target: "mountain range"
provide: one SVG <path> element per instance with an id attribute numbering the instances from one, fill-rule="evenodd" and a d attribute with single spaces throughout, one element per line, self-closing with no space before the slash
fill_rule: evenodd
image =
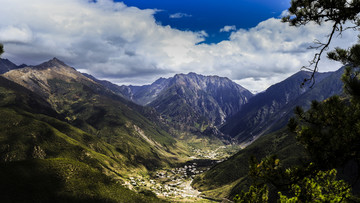
<path id="1" fill-rule="evenodd" d="M 197 177 L 193 182 L 193 186 L 203 192 L 203 194 L 211 198 L 227 198 L 231 199 L 242 190 L 246 190 L 251 183 L 248 173 L 249 169 L 248 164 L 251 157 L 255 156 L 258 160 L 275 154 L 282 162 L 283 167 L 304 163 L 309 158 L 304 147 L 298 144 L 293 133 L 289 132 L 286 125 L 291 117 L 296 106 L 302 106 L 305 110 L 309 108 L 313 100 L 322 101 L 334 95 L 343 95 L 343 85 L 341 78 L 345 68 L 341 68 L 335 72 L 323 73 L 318 73 L 316 76 L 317 81 L 313 87 L 300 87 L 301 82 L 312 73 L 302 71 L 297 73 L 283 81 L 270 87 L 264 92 L 254 96 L 245 107 L 221 127 L 222 133 L 228 133 L 241 142 L 245 142 L 247 147 L 234 155 L 227 160 L 214 166 L 213 168 Z M 270 192 L 270 198 L 277 199 L 277 194 Z"/>
<path id="2" fill-rule="evenodd" d="M 312 73 L 305 71 L 301 71 L 278 83 L 271 86 L 263 92 L 255 95 L 241 86 L 226 78 L 215 76 L 203 76 L 195 73 L 183 74 L 178 74 L 173 77 L 167 79 L 161 78 L 150 85 L 140 86 L 118 86 L 107 81 L 98 81 L 113 91 L 138 104 L 155 108 L 156 111 L 172 125 L 176 124 L 182 131 L 187 129 L 183 126 L 203 132 L 208 127 L 212 128 L 215 133 L 232 140 L 242 143 L 247 143 L 252 141 L 265 134 L 273 132 L 285 126 L 287 122 L 293 114 L 293 109 L 297 106 L 301 106 L 308 109 L 312 100 L 317 100 L 321 101 L 333 95 L 342 94 L 342 83 L 340 78 L 344 70 L 343 68 L 335 72 L 319 73 L 315 73 L 316 81 L 315 85 L 309 84 L 302 86 L 301 85 L 305 78 L 309 78 Z"/>
<path id="3" fill-rule="evenodd" d="M 267 90 L 252 97 L 248 103 L 238 113 L 228 120 L 229 121 L 220 128 L 222 132 L 231 136 L 240 142 L 244 142 L 251 141 L 261 136 L 275 131 L 285 126 L 291 117 L 296 106 L 302 106 L 305 110 L 310 107 L 311 101 L 316 100 L 321 101 L 334 95 L 341 95 L 343 91 L 341 79 L 344 69 L 342 68 L 335 72 L 319 73 L 315 74 L 316 80 L 315 85 L 311 87 L 311 83 L 306 86 L 301 86 L 302 82 L 305 78 L 309 78 L 312 73 L 304 71 L 301 71 L 282 81 L 269 87 Z"/>
<path id="4" fill-rule="evenodd" d="M 134 193 L 123 186 L 130 176 L 141 174 L 148 175 L 156 169 L 178 165 L 190 159 L 194 147 L 205 148 L 211 145 L 216 149 L 230 143 L 247 145 L 264 136 L 258 143 L 274 143 L 270 140 L 282 140 L 275 150 L 281 151 L 296 147 L 292 139 L 284 134 L 272 134 L 273 138 L 269 138 L 268 134 L 283 128 L 291 116 L 294 108 L 299 105 L 308 108 L 312 100 L 323 100 L 333 95 L 342 93 L 342 84 L 340 79 L 343 69 L 333 72 L 316 74 L 317 82 L 312 88 L 299 86 L 304 79 L 310 76 L 309 72 L 301 71 L 261 93 L 254 95 L 249 91 L 227 78 L 216 76 L 205 76 L 194 73 L 178 74 L 170 78 L 161 78 L 150 85 L 140 86 L 120 86 L 79 72 L 58 59 L 54 58 L 37 66 L 22 65 L 18 66 L 5 59 L 0 59 L 0 107 L 1 114 L 0 151 L 1 174 L 8 173 L 9 177 L 1 177 L 5 184 L 0 184 L 0 191 L 7 191 L 9 201 L 25 188 L 22 184 L 6 187 L 14 180 L 26 180 L 28 185 L 38 179 L 35 187 L 18 200 L 22 201 L 27 198 L 33 198 L 45 201 L 55 197 L 65 201 L 127 201 L 121 198 L 124 194 L 140 201 L 161 201 L 149 193 L 145 195 Z M 225 170 L 230 167 L 235 169 L 239 168 L 238 161 L 248 157 L 247 151 L 263 151 L 251 144 L 247 150 L 242 150 L 224 163 L 218 164 L 194 181 L 194 185 L 202 190 L 215 190 L 230 194 L 231 188 L 240 187 L 239 182 L 245 173 L 233 174 L 234 170 Z M 43 199 L 32 195 L 47 193 Z M 59 183 L 52 186 L 47 180 L 53 180 Z M 29 167 L 33 168 L 26 173 L 21 170 Z M 105 185 L 111 185 L 111 191 L 104 189 Z M 48 192 L 42 190 L 43 186 L 48 186 Z"/>
<path id="5" fill-rule="evenodd" d="M 206 130 L 212 132 L 218 136 L 224 138 L 224 135 L 217 130 L 217 127 L 225 123 L 228 118 L 236 114 L 249 100 L 254 94 L 227 78 L 215 76 L 205 76 L 193 73 L 187 74 L 177 74 L 173 77 L 165 79 L 161 78 L 150 85 L 140 86 L 118 86 L 105 81 L 95 80 L 115 92 L 136 103 L 144 106 L 153 107 L 162 117 L 167 123 L 182 131 L 188 131 L 202 133 Z M 93 79 L 95 78 L 88 75 L 87 76 Z"/>
<path id="6" fill-rule="evenodd" d="M 297 106 L 308 108 L 312 100 L 323 100 L 333 95 L 342 93 L 342 84 L 340 79 L 343 69 L 334 72 L 316 73 L 316 84 L 312 87 L 306 86 L 300 87 L 302 81 L 310 76 L 311 72 L 301 71 L 283 81 L 273 85 L 264 92 L 254 95 L 249 91 L 227 78 L 216 76 L 205 76 L 194 73 L 178 74 L 170 78 L 161 78 L 150 85 L 138 86 L 119 86 L 110 82 L 98 79 L 88 74 L 81 74 L 73 68 L 68 67 L 58 59 L 54 59 L 37 66 L 27 67 L 23 65 L 19 67 L 8 60 L 0 59 L 1 70 L 7 71 L 13 69 L 17 69 L 4 74 L 5 77 L 22 85 L 46 98 L 59 113 L 68 114 L 64 116 L 72 122 L 77 122 L 72 112 L 79 112 L 76 108 L 80 108 L 81 102 L 77 105 L 72 103 L 77 96 L 71 93 L 71 97 L 64 101 L 64 97 L 59 95 L 68 93 L 60 90 L 68 91 L 69 86 L 64 89 L 64 85 L 55 81 L 65 81 L 70 84 L 80 83 L 90 88 L 93 93 L 104 95 L 119 101 L 133 109 L 137 109 L 141 114 L 164 128 L 174 128 L 172 131 L 185 132 L 199 136 L 205 135 L 213 139 L 219 139 L 226 143 L 230 140 L 242 143 L 248 143 L 265 134 L 273 132 L 284 126 L 292 115 L 293 109 Z M 80 88 L 78 94 L 83 94 Z"/>

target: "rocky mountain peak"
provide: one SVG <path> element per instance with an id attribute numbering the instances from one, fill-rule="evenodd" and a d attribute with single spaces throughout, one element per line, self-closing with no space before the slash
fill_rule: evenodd
<path id="1" fill-rule="evenodd" d="M 192 72 L 191 72 L 187 74 L 179 74 L 175 75 L 172 79 L 173 83 L 182 86 L 182 85 L 194 90 L 201 90 L 209 93 L 212 92 L 217 92 L 221 89 L 236 89 L 247 97 L 249 98 L 253 96 L 251 92 L 250 92 L 245 88 L 226 77 L 222 77 L 214 75 L 215 76 L 206 76 Z"/>
<path id="2" fill-rule="evenodd" d="M 161 84 L 167 81 L 167 79 L 166 78 L 162 78 L 162 77 L 158 79 L 152 84 L 155 85 Z"/>
<path id="3" fill-rule="evenodd" d="M 70 67 L 64 63 L 64 62 L 60 60 L 55 57 L 54 58 L 48 61 L 34 67 L 34 68 L 39 69 L 44 69 L 56 67 Z"/>
<path id="4" fill-rule="evenodd" d="M 55 79 L 69 83 L 76 81 L 76 82 L 86 84 L 95 84 L 94 81 L 86 77 L 82 74 L 66 64 L 57 58 L 54 58 L 41 64 L 36 66 L 29 66 L 6 72 L 3 76 L 31 90 L 47 97 L 52 94 L 51 80 Z"/>
<path id="5" fill-rule="evenodd" d="M 126 98 L 141 105 L 154 107 L 163 117 L 173 121 L 180 126 L 194 126 L 200 128 L 207 125 L 216 126 L 223 124 L 229 116 L 231 116 L 238 112 L 242 107 L 253 95 L 252 93 L 229 79 L 230 78 L 215 76 L 205 76 L 191 72 L 187 74 L 177 74 L 170 78 L 160 78 L 150 85 L 138 86 L 121 86 L 111 85 L 103 81 L 97 81 L 113 90 L 112 91 L 122 95 Z"/>

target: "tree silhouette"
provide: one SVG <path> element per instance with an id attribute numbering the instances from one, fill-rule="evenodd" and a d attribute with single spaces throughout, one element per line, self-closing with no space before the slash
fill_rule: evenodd
<path id="1" fill-rule="evenodd" d="M 292 26 L 300 26 L 305 25 L 311 22 L 314 22 L 320 25 L 326 22 L 332 23 L 332 29 L 328 36 L 326 42 L 321 42 L 315 39 L 315 46 L 309 47 L 311 48 L 318 49 L 319 51 L 310 62 L 309 66 L 302 68 L 313 71 L 313 73 L 310 78 L 304 79 L 304 83 L 310 81 L 314 86 L 315 80 L 314 75 L 318 70 L 319 61 L 321 60 L 321 57 L 325 51 L 327 51 L 335 34 L 341 35 L 344 30 L 351 29 L 356 30 L 360 25 L 360 18 L 358 15 L 360 12 L 360 0 L 291 0 L 291 6 L 288 10 L 290 14 L 282 18 L 283 22 L 288 22 Z M 347 26 L 349 21 L 352 23 L 352 26 Z"/>
<path id="2" fill-rule="evenodd" d="M 0 42 L 0 57 L 4 51 L 3 50 L 3 46 Z"/>

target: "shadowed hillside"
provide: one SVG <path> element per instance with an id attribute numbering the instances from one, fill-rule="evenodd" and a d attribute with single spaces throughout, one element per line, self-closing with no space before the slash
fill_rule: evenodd
<path id="1" fill-rule="evenodd" d="M 281 82 L 271 86 L 264 92 L 256 95 L 246 104 L 244 106 L 242 110 L 228 120 L 220 129 L 225 135 L 226 133 L 240 142 L 250 142 L 258 137 L 275 131 L 285 126 L 293 114 L 293 111 L 296 106 L 301 106 L 306 109 L 309 108 L 312 100 L 323 100 L 331 96 L 342 93 L 342 83 L 340 79 L 344 69 L 339 69 L 338 71 L 326 73 L 318 73 L 316 77 L 316 82 L 313 88 L 300 86 L 303 80 L 308 77 L 312 73 L 303 71 L 297 73 Z"/>

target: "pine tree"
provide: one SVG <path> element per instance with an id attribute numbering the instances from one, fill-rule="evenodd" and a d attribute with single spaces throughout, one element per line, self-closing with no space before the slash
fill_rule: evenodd
<path id="1" fill-rule="evenodd" d="M 326 42 L 315 41 L 315 46 L 309 47 L 312 48 L 319 49 L 320 50 L 314 57 L 310 62 L 309 66 L 302 68 L 313 71 L 313 73 L 311 77 L 304 80 L 304 82 L 312 81 L 314 85 L 314 79 L 315 74 L 318 70 L 318 65 L 322 55 L 329 47 L 334 36 L 339 36 L 345 30 L 350 29 L 357 30 L 360 25 L 360 18 L 358 14 L 360 13 L 360 0 L 291 0 L 291 6 L 288 10 L 290 14 L 283 18 L 283 21 L 288 23 L 293 26 L 300 26 L 305 25 L 311 22 L 314 22 L 320 25 L 325 22 L 332 23 L 332 29 L 328 36 L 328 38 Z M 349 21 L 354 26 L 347 26 Z"/>

